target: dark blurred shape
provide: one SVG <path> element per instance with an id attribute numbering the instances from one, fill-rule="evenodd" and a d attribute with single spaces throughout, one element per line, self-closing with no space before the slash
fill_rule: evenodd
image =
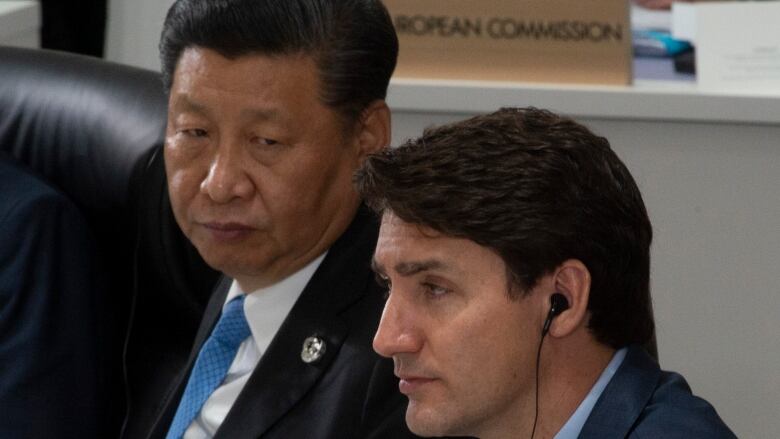
<path id="1" fill-rule="evenodd" d="M 681 73 L 696 74 L 695 61 L 695 48 L 690 50 L 679 54 L 674 57 L 674 61 L 675 71 Z"/>
<path id="2" fill-rule="evenodd" d="M 41 0 L 42 19 L 41 34 L 41 47 L 51 49 L 76 53 L 103 58 L 107 12 L 107 0 Z"/>
<path id="3" fill-rule="evenodd" d="M 107 414 L 108 384 L 112 378 L 110 356 L 106 354 L 112 349 L 113 313 L 104 305 L 112 292 L 105 278 L 95 239 L 82 214 L 67 196 L 0 151 L 0 365 L 0 437 L 26 439 L 101 439 L 108 434 Z"/>

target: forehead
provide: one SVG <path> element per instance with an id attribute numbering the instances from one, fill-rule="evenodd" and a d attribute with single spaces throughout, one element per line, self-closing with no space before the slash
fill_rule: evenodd
<path id="1" fill-rule="evenodd" d="M 479 276 L 497 274 L 503 277 L 505 273 L 504 261 L 492 250 L 467 239 L 449 236 L 425 226 L 406 222 L 389 212 L 383 215 L 374 260 L 379 269 L 386 271 L 405 271 L 405 268 L 419 264 L 464 275 L 475 275 Z"/>
<path id="2" fill-rule="evenodd" d="M 250 54 L 232 58 L 225 57 L 213 50 L 197 47 L 191 47 L 184 50 L 177 65 L 174 75 L 170 98 L 173 104 L 179 96 L 186 96 L 191 99 L 207 99 L 217 96 L 220 100 L 231 99 L 241 102 L 299 103 L 305 105 L 319 105 L 319 81 L 316 63 L 312 57 L 299 54 L 280 56 L 270 56 L 259 54 Z"/>
<path id="3" fill-rule="evenodd" d="M 435 252 L 437 249 L 446 247 L 451 244 L 451 239 L 439 232 L 427 227 L 420 225 L 406 222 L 396 216 L 390 212 L 385 212 L 382 217 L 376 253 L 377 259 L 381 257 L 392 256 L 399 252 L 403 252 L 407 251 L 418 252 L 425 250 L 427 252 Z"/>

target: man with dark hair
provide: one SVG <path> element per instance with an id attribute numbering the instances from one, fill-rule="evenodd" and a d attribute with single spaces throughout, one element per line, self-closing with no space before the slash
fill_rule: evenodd
<path id="1" fill-rule="evenodd" d="M 397 39 L 387 12 L 379 0 L 179 0 L 169 9 L 160 43 L 164 84 L 170 97 L 164 157 L 172 210 L 179 227 L 207 263 L 224 274 L 208 304 L 189 360 L 169 389 L 162 389 L 160 405 L 151 408 L 132 402 L 126 437 L 207 438 L 400 438 L 412 436 L 403 422 L 404 402 L 392 372 L 392 363 L 372 351 L 370 342 L 381 314 L 382 300 L 369 266 L 379 226 L 363 206 L 350 180 L 365 156 L 388 146 L 390 138 L 390 113 L 384 99 L 397 57 Z"/>
<path id="2" fill-rule="evenodd" d="M 370 157 L 355 177 L 360 193 L 383 217 L 373 267 L 388 289 L 388 297 L 373 347 L 379 354 L 393 358 L 401 392 L 409 398 L 406 419 L 411 431 L 423 436 L 472 435 L 483 439 L 519 437 L 594 438 L 633 437 L 734 438 L 709 403 L 693 395 L 681 375 L 661 371 L 653 358 L 641 347 L 654 333 L 649 286 L 651 227 L 642 197 L 630 173 L 604 140 L 579 124 L 546 111 L 530 109 L 509 109 L 432 129 L 402 146 Z"/>

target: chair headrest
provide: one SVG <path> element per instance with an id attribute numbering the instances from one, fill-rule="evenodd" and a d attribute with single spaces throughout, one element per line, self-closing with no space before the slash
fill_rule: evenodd
<path id="1" fill-rule="evenodd" d="M 167 101 L 158 73 L 84 56 L 44 50 L 0 47 L 0 148 L 43 175 L 88 210 L 125 209 L 130 195 L 130 181 L 136 167 L 141 166 L 150 150 L 163 143 Z"/>

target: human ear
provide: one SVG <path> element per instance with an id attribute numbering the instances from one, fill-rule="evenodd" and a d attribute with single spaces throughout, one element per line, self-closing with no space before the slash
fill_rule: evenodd
<path id="1" fill-rule="evenodd" d="M 375 100 L 363 111 L 360 117 L 358 138 L 359 154 L 359 160 L 361 161 L 368 155 L 379 151 L 389 146 L 391 139 L 391 115 L 390 110 L 384 100 Z"/>
<path id="2" fill-rule="evenodd" d="M 571 334 L 580 327 L 587 324 L 588 314 L 588 305 L 591 282 L 591 276 L 589 270 L 581 261 L 574 259 L 565 261 L 556 268 L 552 276 L 555 292 L 562 295 L 568 303 L 568 307 L 557 315 L 550 325 L 549 334 L 553 337 L 564 337 Z"/>

